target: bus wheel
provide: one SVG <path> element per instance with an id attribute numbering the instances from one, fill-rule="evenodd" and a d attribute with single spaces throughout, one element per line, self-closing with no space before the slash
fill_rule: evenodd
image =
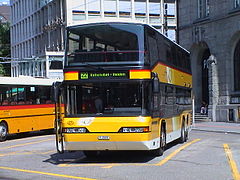
<path id="1" fill-rule="evenodd" d="M 187 132 L 185 126 L 185 121 L 184 119 L 182 124 L 181 131 L 181 137 L 179 139 L 179 143 L 183 143 L 186 142 L 187 138 Z"/>
<path id="2" fill-rule="evenodd" d="M 93 157 L 97 157 L 98 156 L 100 152 L 98 151 L 83 151 L 84 155 L 89 158 Z"/>
<path id="3" fill-rule="evenodd" d="M 2 122 L 0 124 L 0 142 L 5 141 L 7 137 L 8 131 L 8 129 L 6 123 Z"/>
<path id="4" fill-rule="evenodd" d="M 166 131 L 164 126 L 162 124 L 161 128 L 160 137 L 160 147 L 158 148 L 159 149 L 153 150 L 153 155 L 156 156 L 162 156 L 166 146 Z"/>

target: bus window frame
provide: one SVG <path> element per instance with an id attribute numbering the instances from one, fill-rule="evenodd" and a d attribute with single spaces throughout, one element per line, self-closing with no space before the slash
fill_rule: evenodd
<path id="1" fill-rule="evenodd" d="M 70 31 L 79 27 L 83 26 L 84 25 L 80 25 L 73 27 L 67 27 L 66 38 L 65 44 L 66 46 L 64 66 L 67 67 L 72 67 L 86 65 L 86 63 L 96 65 L 94 64 L 101 65 L 120 65 L 118 64 L 127 65 L 143 65 L 145 62 L 145 53 L 146 53 L 144 49 L 145 47 L 144 42 L 145 44 L 144 28 L 145 25 L 140 24 L 136 23 L 135 25 L 142 26 L 141 33 L 138 32 L 136 35 L 137 35 L 138 40 L 138 61 L 118 61 L 100 62 L 92 62 L 88 61 L 82 62 L 75 62 L 69 63 L 68 56 L 69 50 L 69 37 L 71 33 Z M 119 25 L 133 25 L 130 23 L 122 23 Z M 107 24 L 114 25 L 118 25 L 120 24 L 114 23 L 109 23 Z M 97 23 L 93 25 L 99 24 L 100 26 L 101 24 L 102 23 Z M 79 41 L 82 41 L 80 37 L 79 35 Z M 80 42 L 79 44 L 79 49 L 80 47 Z M 129 29 L 128 32 L 131 32 Z"/>
<path id="2" fill-rule="evenodd" d="M 51 86 L 32 85 L 27 85 L 29 86 L 23 85 L 14 85 L 8 86 L 0 85 L 2 88 L 0 92 L 1 96 L 0 103 L 1 106 L 9 106 L 28 105 L 47 104 L 53 104 L 53 102 L 51 98 L 52 97 Z M 29 98 L 30 93 L 31 91 L 31 87 L 34 87 L 35 89 L 32 95 L 32 98 Z M 21 88 L 25 89 L 22 91 L 23 99 L 20 99 L 20 94 L 19 89 L 21 89 Z M 15 98 L 13 94 L 13 89 L 16 89 L 16 93 Z M 46 93 L 47 90 L 45 88 L 49 88 L 49 93 Z M 4 101 L 8 101 L 8 104 L 4 104 L 3 105 Z M 44 87 L 44 92 L 39 89 L 43 88 Z M 5 89 L 4 92 L 2 92 L 2 89 Z M 39 94 L 39 92 L 43 93 L 44 94 Z M 28 93 L 28 89 L 29 87 L 29 91 Z M 37 100 L 38 98 L 39 100 L 39 101 Z M 45 97 L 47 98 L 42 98 Z M 4 97 L 5 95 L 5 99 Z"/>
<path id="3" fill-rule="evenodd" d="M 139 87 L 143 89 L 141 97 L 142 97 L 141 110 L 142 111 L 147 108 L 147 112 L 145 113 L 138 114 L 138 116 L 141 115 L 147 116 L 148 115 L 152 116 L 153 109 L 153 105 L 152 101 L 153 99 L 152 84 L 152 80 L 119 80 L 117 81 L 108 80 L 104 81 L 101 81 L 101 83 L 115 82 L 118 83 L 127 83 L 136 82 L 141 83 L 140 86 L 147 86 L 148 90 L 147 89 L 148 93 L 146 96 L 145 90 L 146 92 L 146 88 Z M 66 104 L 65 108 L 69 108 L 67 104 L 70 104 L 67 102 L 70 98 L 68 96 L 67 87 L 70 85 L 75 85 L 75 86 L 84 84 L 89 83 L 99 83 L 99 81 L 90 81 L 92 80 L 85 82 L 74 81 L 76 82 L 63 82 L 62 84 L 63 92 L 64 96 L 63 103 Z M 65 117 L 95 117 L 100 116 L 117 117 L 120 115 L 118 114 L 114 115 L 110 114 L 93 114 L 95 113 L 89 114 L 78 114 L 76 113 L 71 115 L 67 114 L 67 110 L 65 110 Z M 136 116 L 136 114 L 128 114 L 125 116 Z M 145 106 L 144 104 L 145 102 Z"/>

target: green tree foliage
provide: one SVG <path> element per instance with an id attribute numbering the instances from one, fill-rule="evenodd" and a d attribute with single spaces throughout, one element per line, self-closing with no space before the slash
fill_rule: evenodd
<path id="1" fill-rule="evenodd" d="M 10 27 L 9 23 L 1 23 L 0 21 L 0 57 L 10 57 Z M 0 75 L 10 76 L 10 64 L 0 64 Z M 5 61 L 2 58 L 1 62 Z"/>

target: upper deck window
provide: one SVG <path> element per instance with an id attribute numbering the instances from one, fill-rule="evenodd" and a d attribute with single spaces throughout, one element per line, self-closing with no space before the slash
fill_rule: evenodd
<path id="1" fill-rule="evenodd" d="M 67 53 L 66 61 L 66 65 L 79 65 L 82 63 L 108 63 L 112 64 L 121 62 L 122 63 L 132 63 L 134 62 L 139 63 L 139 61 L 144 61 L 144 39 L 143 26 L 135 24 L 117 24 L 111 23 L 109 24 L 103 24 L 85 25 L 69 28 L 68 32 Z"/>

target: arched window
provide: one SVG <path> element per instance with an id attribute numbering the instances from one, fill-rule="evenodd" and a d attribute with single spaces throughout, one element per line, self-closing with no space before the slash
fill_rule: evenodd
<path id="1" fill-rule="evenodd" d="M 234 90 L 236 91 L 240 91 L 240 40 L 239 40 L 235 48 L 234 53 Z"/>

